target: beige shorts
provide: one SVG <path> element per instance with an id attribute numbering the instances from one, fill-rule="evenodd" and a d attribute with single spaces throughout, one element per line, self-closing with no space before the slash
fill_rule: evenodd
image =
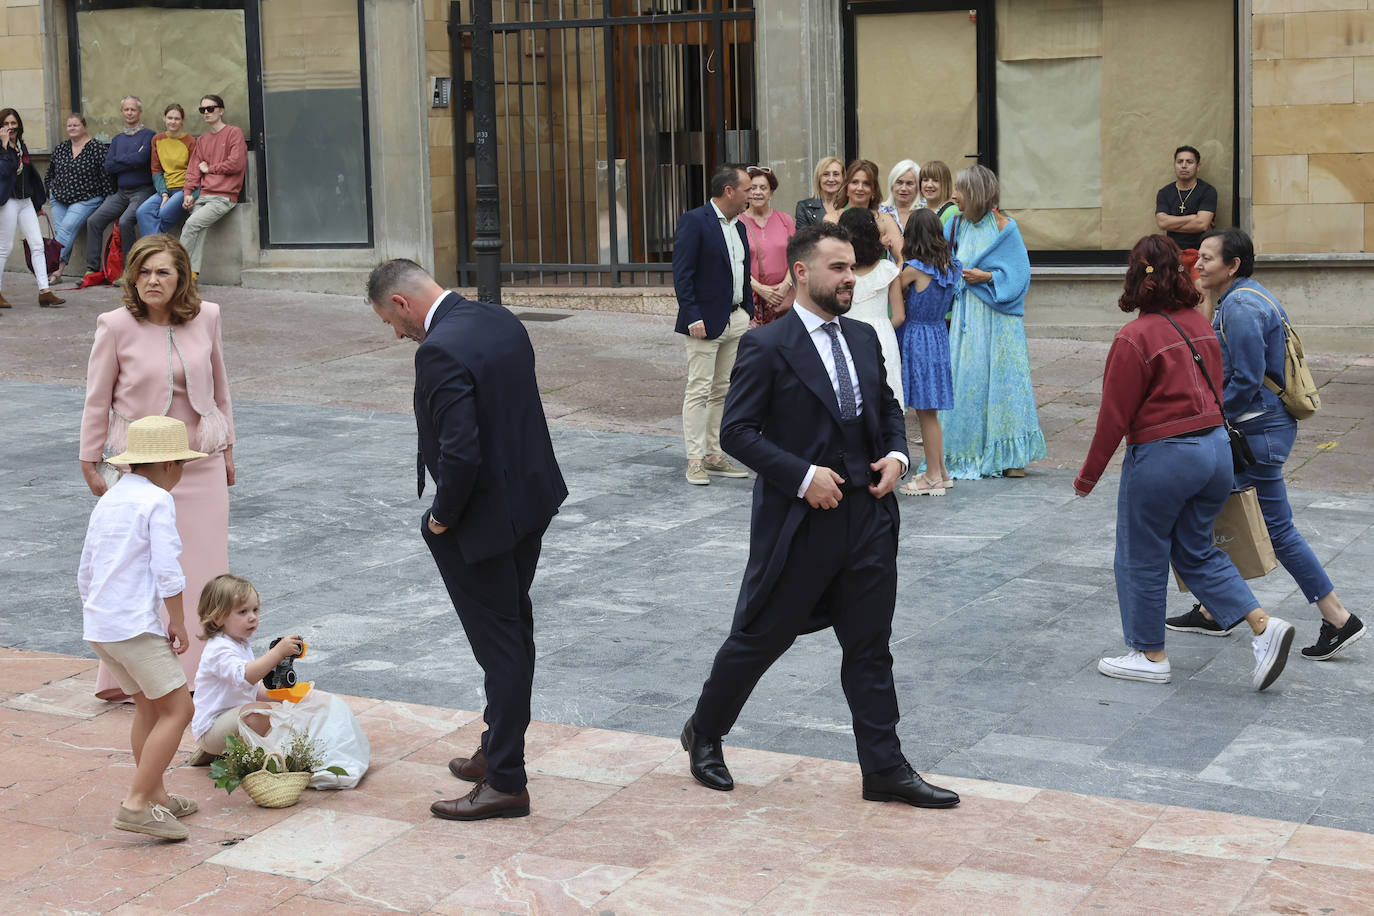
<path id="1" fill-rule="evenodd" d="M 158 699 L 187 684 L 185 673 L 167 637 L 151 633 L 143 633 L 135 637 L 117 642 L 87 642 L 104 663 L 123 691 L 130 696 L 140 693 L 150 699 Z"/>
<path id="2" fill-rule="evenodd" d="M 218 715 L 211 727 L 197 742 L 198 748 L 208 753 L 217 756 L 224 754 L 226 747 L 226 738 L 231 735 L 238 735 L 239 717 L 246 704 L 228 709 Z"/>

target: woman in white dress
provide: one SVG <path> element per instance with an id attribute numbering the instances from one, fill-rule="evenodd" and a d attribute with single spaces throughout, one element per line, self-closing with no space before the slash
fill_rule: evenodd
<path id="1" fill-rule="evenodd" d="M 868 323 L 876 330 L 881 347 L 887 382 L 898 402 L 905 407 L 898 340 L 894 329 L 905 321 L 904 305 L 901 294 L 898 265 L 887 258 L 887 252 L 873 212 L 863 208 L 852 208 L 841 214 L 838 223 L 850 233 L 856 260 L 855 272 L 856 281 L 848 317 Z"/>

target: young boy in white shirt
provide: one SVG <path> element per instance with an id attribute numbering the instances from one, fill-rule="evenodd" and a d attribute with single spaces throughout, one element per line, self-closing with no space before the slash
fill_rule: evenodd
<path id="1" fill-rule="evenodd" d="M 137 763 L 134 779 L 112 824 L 117 828 L 170 840 L 185 840 L 189 831 L 177 820 L 199 809 L 195 800 L 168 793 L 162 778 L 193 715 L 193 705 L 177 655 L 188 648 L 182 594 L 185 584 L 180 564 L 181 543 L 176 528 L 175 504 L 169 491 L 181 480 L 183 462 L 206 455 L 189 449 L 185 424 L 173 418 L 153 416 L 131 422 L 126 451 L 109 459 L 110 464 L 131 466 L 131 470 L 103 495 L 90 517 L 77 580 L 83 604 L 84 637 L 137 707 L 131 733 L 131 748 Z M 164 628 L 159 611 L 165 603 L 170 621 Z"/>

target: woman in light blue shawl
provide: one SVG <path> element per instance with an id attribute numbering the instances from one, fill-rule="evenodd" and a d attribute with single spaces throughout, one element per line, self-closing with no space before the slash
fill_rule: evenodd
<path id="1" fill-rule="evenodd" d="M 1027 463 L 1047 456 L 1045 440 L 1040 428 L 1031 382 L 1028 347 L 1023 324 L 1024 302 L 1030 279 L 1029 255 L 1015 222 L 997 211 L 999 188 L 995 173 L 980 164 L 960 171 L 955 181 L 954 198 L 962 213 L 947 228 L 952 253 L 964 266 L 956 288 L 950 326 L 950 354 L 955 407 L 940 414 L 949 475 L 958 479 L 1002 476 L 1023 477 Z"/>

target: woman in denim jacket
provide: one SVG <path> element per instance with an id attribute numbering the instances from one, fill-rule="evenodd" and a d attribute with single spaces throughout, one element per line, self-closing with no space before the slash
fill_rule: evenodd
<path id="1" fill-rule="evenodd" d="M 1237 228 L 1207 232 L 1200 245 L 1197 267 L 1203 287 L 1217 298 L 1217 306 L 1213 321 L 1221 345 L 1224 367 L 1224 408 L 1227 418 L 1244 433 L 1258 462 L 1235 477 L 1235 488 L 1255 487 L 1276 557 L 1301 588 L 1308 602 L 1316 604 L 1323 619 L 1316 643 L 1301 650 L 1304 657 L 1315 660 L 1329 659 L 1366 632 L 1360 619 L 1346 610 L 1315 554 L 1294 525 L 1282 469 L 1296 439 L 1297 423 L 1277 395 L 1264 384 L 1266 375 L 1280 385 L 1284 382 L 1285 336 L 1283 321 L 1287 318 L 1275 296 L 1252 278 L 1255 251 L 1250 236 Z M 1198 605 L 1189 612 L 1167 621 L 1170 629 L 1224 636 L 1228 634 Z"/>

